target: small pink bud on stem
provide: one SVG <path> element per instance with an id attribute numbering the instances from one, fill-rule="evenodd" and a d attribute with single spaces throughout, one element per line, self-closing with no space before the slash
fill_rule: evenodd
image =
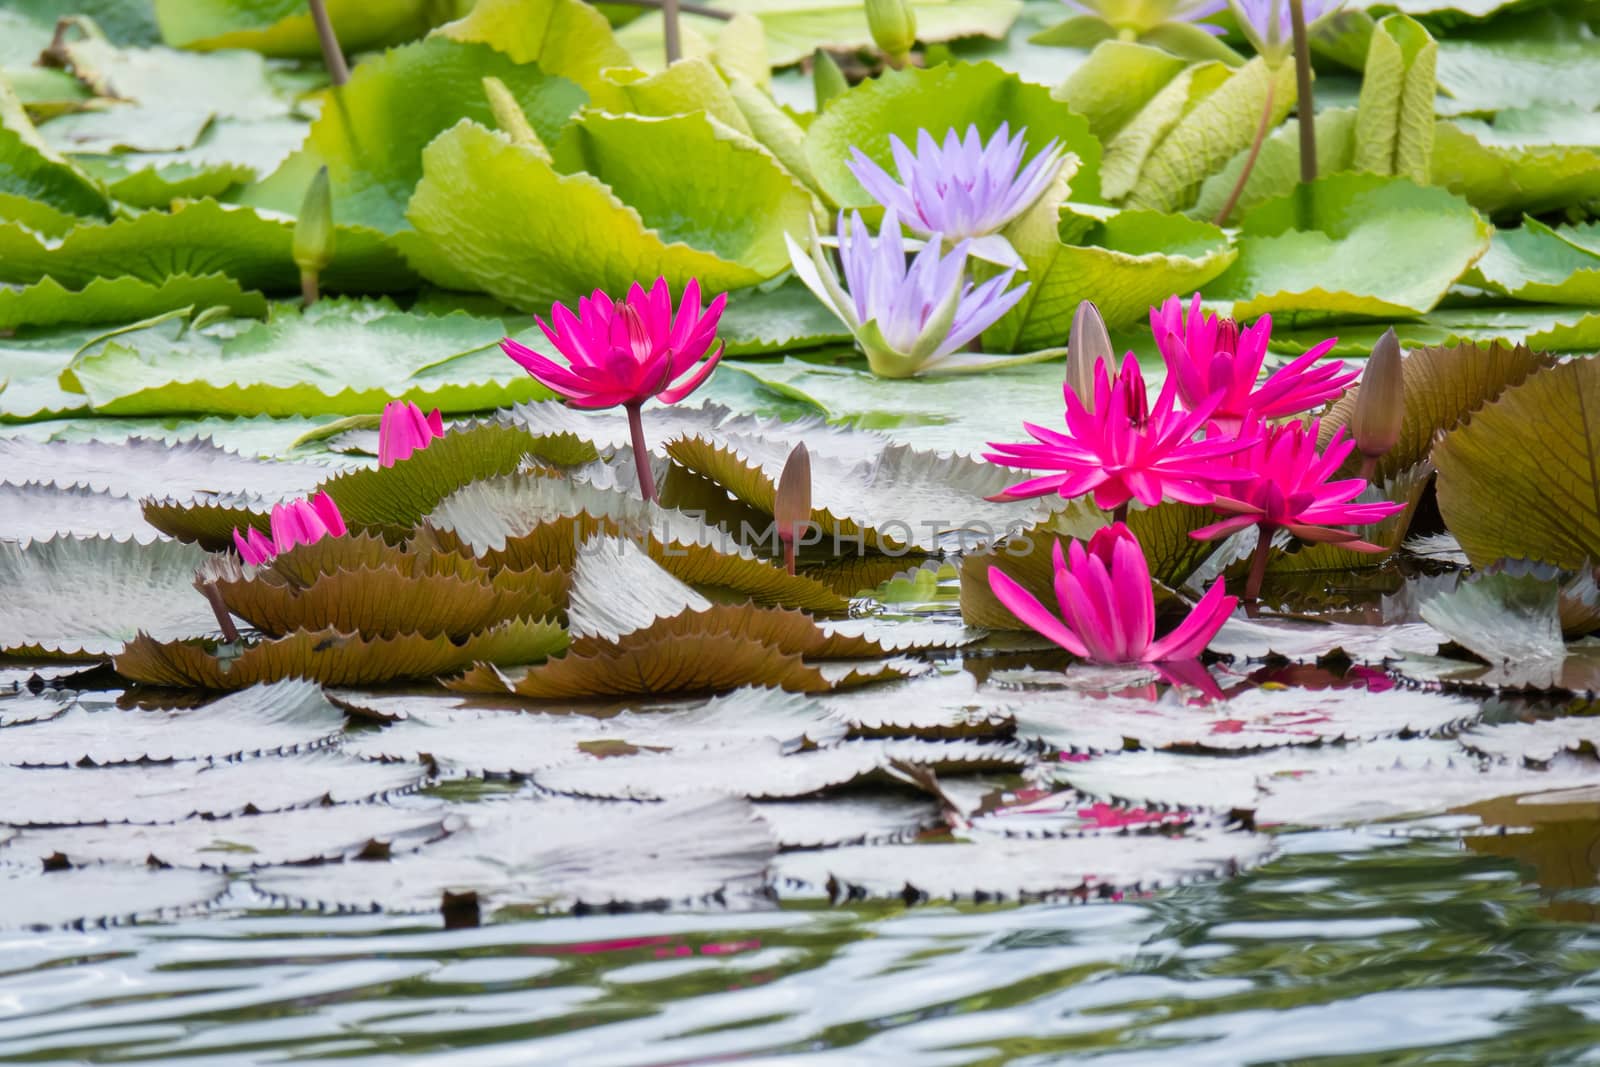
<path id="1" fill-rule="evenodd" d="M 1380 459 L 1396 446 L 1401 435 L 1405 414 L 1402 354 L 1395 331 L 1391 328 L 1375 344 L 1362 375 L 1351 423 L 1352 437 L 1363 456 L 1360 477 L 1370 480 Z"/>
<path id="2" fill-rule="evenodd" d="M 778 538 L 783 546 L 786 569 L 790 575 L 796 574 L 796 556 L 797 542 L 811 520 L 812 476 L 808 449 L 802 441 L 794 447 L 786 461 L 776 489 L 774 507 L 774 517 Z"/>
<path id="3" fill-rule="evenodd" d="M 1084 300 L 1076 309 L 1069 333 L 1066 367 L 1066 382 L 1088 411 L 1092 412 L 1094 401 L 1095 367 L 1103 360 L 1109 369 L 1115 370 L 1115 358 L 1107 327 L 1096 305 L 1092 301 Z"/>

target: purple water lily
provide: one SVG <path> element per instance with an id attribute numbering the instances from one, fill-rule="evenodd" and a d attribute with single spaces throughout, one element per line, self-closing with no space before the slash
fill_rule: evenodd
<path id="1" fill-rule="evenodd" d="M 963 138 L 954 128 L 948 131 L 941 146 L 926 129 L 918 132 L 915 156 L 898 136 L 890 135 L 889 143 L 898 174 L 898 180 L 852 145 L 849 169 L 870 195 L 887 210 L 896 214 L 911 234 L 924 239 L 939 235 L 948 244 L 970 239 L 969 254 L 1019 270 L 1023 265 L 1012 246 L 995 232 L 1032 205 L 1056 178 L 1064 158 L 1059 142 L 1052 140 L 1024 166 L 1026 127 L 1011 136 L 1004 121 L 985 145 L 976 125 L 969 126 Z"/>
<path id="2" fill-rule="evenodd" d="M 878 236 L 874 237 L 858 212 L 840 215 L 837 234 L 843 283 L 815 234 L 810 254 L 785 235 L 796 276 L 848 327 L 864 351 L 872 371 L 882 377 L 903 378 L 917 374 L 948 373 L 985 369 L 1018 361 L 1014 358 L 962 352 L 970 342 L 1012 308 L 1028 289 L 1027 283 L 1008 289 L 1015 273 L 1009 270 L 977 286 L 965 280 L 970 241 L 960 241 L 947 253 L 938 239 L 926 243 L 908 265 L 906 247 L 897 213 L 888 210 Z"/>
<path id="3" fill-rule="evenodd" d="M 1291 15 L 1288 0 L 1228 0 L 1241 30 L 1256 52 L 1266 60 L 1269 66 L 1277 67 L 1288 57 L 1292 48 L 1292 34 Z M 1303 9 L 1307 27 L 1334 13 L 1342 6 L 1343 0 L 1303 0 Z"/>

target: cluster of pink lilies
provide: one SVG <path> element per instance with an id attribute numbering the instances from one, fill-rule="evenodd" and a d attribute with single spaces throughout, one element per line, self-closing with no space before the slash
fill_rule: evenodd
<path id="1" fill-rule="evenodd" d="M 997 499 L 1091 496 L 1096 506 L 1114 512 L 1114 521 L 1087 541 L 1053 549 L 1055 613 L 996 566 L 989 573 L 994 594 L 1023 622 L 1076 656 L 1106 664 L 1192 664 L 1238 604 L 1219 578 L 1180 626 L 1157 638 L 1152 581 L 1144 551 L 1124 521 L 1131 503 L 1150 508 L 1167 501 L 1215 508 L 1220 519 L 1192 533 L 1197 539 L 1218 539 L 1253 525 L 1260 531 L 1245 598 L 1256 597 L 1275 533 L 1367 551 L 1382 551 L 1343 527 L 1373 524 L 1401 509 L 1390 502 L 1356 503 L 1369 484 L 1364 477 L 1340 478 L 1338 473 L 1357 443 L 1339 431 L 1319 450 L 1319 421 L 1293 417 L 1330 402 L 1360 375 L 1339 362 L 1322 362 L 1335 341 L 1328 340 L 1261 380 L 1272 327 L 1269 315 L 1242 331 L 1232 320 L 1204 313 L 1197 293 L 1187 307 L 1175 296 L 1151 311 L 1151 327 L 1168 372 L 1153 407 L 1137 360 L 1129 352 L 1117 368 L 1102 324 L 1069 354 L 1064 431 L 1024 423 L 1032 443 L 990 445 L 989 461 L 1046 472 L 1009 488 Z M 636 283 L 620 301 L 597 291 L 571 311 L 559 303 L 539 326 L 565 365 L 507 338 L 501 348 L 536 379 L 578 407 L 626 409 L 643 495 L 655 498 L 640 412 L 646 399 L 676 403 L 706 381 L 723 349 L 712 349 L 725 297 L 703 308 L 698 283 L 689 283 L 675 309 L 665 278 L 647 290 Z M 336 504 L 323 493 L 273 508 L 269 535 L 255 529 L 233 535 L 243 561 L 256 566 L 291 547 L 346 533 Z M 399 400 L 386 406 L 380 425 L 379 463 L 385 468 L 403 461 L 444 433 L 441 415 Z M 1385 452 L 1398 432 L 1398 414 L 1388 441 L 1362 450 Z M 1099 317 L 1088 303 L 1079 313 Z"/>

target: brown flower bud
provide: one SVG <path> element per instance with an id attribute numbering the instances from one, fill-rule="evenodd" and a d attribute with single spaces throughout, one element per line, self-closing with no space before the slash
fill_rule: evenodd
<path id="1" fill-rule="evenodd" d="M 784 548 L 786 567 L 790 574 L 795 574 L 796 545 L 811 520 L 812 475 L 809 453 L 802 441 L 794 446 L 779 477 L 774 500 L 774 519 L 778 538 Z"/>
<path id="2" fill-rule="evenodd" d="M 1093 411 L 1094 399 L 1095 367 L 1104 359 L 1109 375 L 1116 373 L 1115 358 L 1108 331 L 1102 316 L 1093 302 L 1086 300 L 1081 302 L 1075 313 L 1069 334 L 1066 367 L 1066 384 L 1077 396 L 1087 410 Z"/>
<path id="3" fill-rule="evenodd" d="M 1362 375 L 1351 422 L 1352 435 L 1358 449 L 1369 460 L 1374 462 L 1394 448 L 1400 437 L 1405 414 L 1405 403 L 1402 367 L 1402 355 L 1396 334 L 1392 328 L 1384 333 L 1374 347 Z"/>

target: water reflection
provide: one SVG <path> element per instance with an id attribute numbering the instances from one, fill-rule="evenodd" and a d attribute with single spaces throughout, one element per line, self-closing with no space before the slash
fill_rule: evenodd
<path id="1" fill-rule="evenodd" d="M 1600 940 L 1590 904 L 1550 895 L 1595 887 L 1595 801 L 1579 798 L 1569 803 L 1482 813 L 1522 832 L 1457 835 L 1464 818 L 1412 825 L 1407 832 L 1368 830 L 1287 835 L 1281 858 L 1241 878 L 1110 905 L 1008 908 L 796 907 L 746 914 L 647 914 L 548 919 L 447 931 L 415 919 L 253 913 L 246 898 L 226 917 L 76 934 L 10 936 L 0 943 L 0 1059 L 212 1063 L 358 1061 L 370 1063 L 654 1065 L 729 1062 L 784 1064 L 1027 1064 L 1476 1063 L 1501 1065 L 1581 1062 L 1600 1037 Z"/>

